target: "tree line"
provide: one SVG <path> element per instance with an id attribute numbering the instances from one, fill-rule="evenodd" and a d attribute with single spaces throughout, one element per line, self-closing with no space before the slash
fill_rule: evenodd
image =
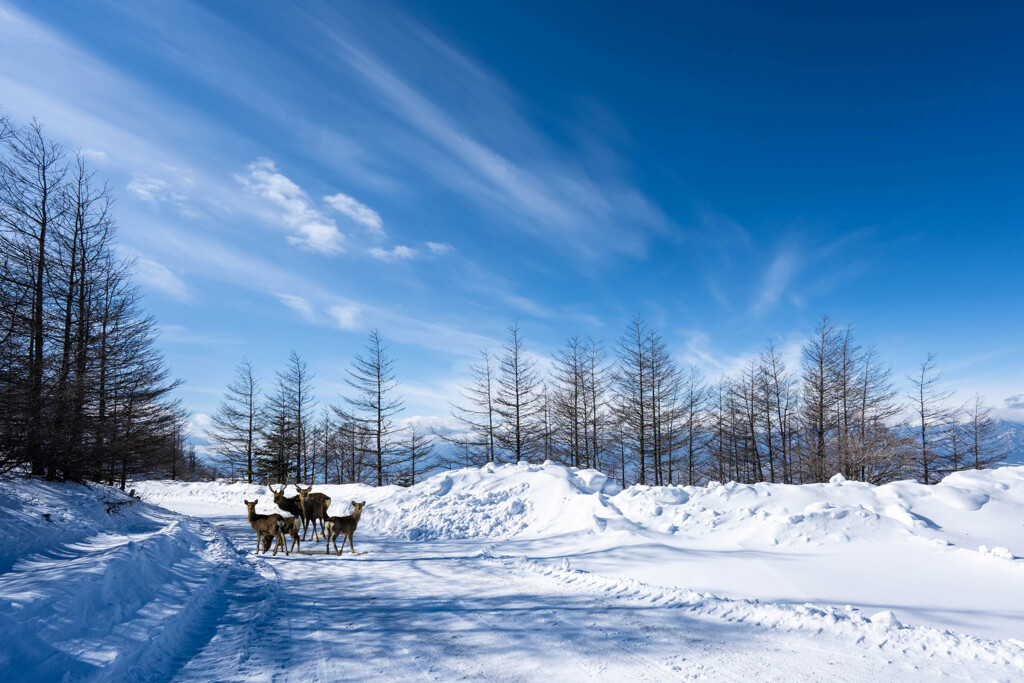
<path id="1" fill-rule="evenodd" d="M 697 368 L 678 363 L 660 333 L 637 314 L 611 349 L 590 338 L 570 337 L 552 356 L 547 373 L 538 370 L 538 358 L 528 352 L 518 321 L 510 326 L 505 344 L 496 353 L 485 349 L 469 367 L 470 379 L 450 407 L 450 426 L 428 430 L 413 422 L 400 429 L 395 418 L 403 408 L 393 360 L 376 330 L 353 362 L 346 380 L 352 391 L 340 405 L 318 407 L 312 396 L 312 374 L 295 352 L 265 399 L 248 360 L 241 364 L 209 431 L 210 439 L 231 473 L 249 480 L 390 483 L 411 484 L 437 469 L 498 463 L 557 461 L 568 465 L 600 469 L 627 485 L 703 484 L 711 480 L 797 484 L 826 481 L 834 475 L 877 484 L 909 478 L 932 484 L 957 469 L 986 468 L 1005 457 L 996 421 L 980 396 L 957 408 L 940 385 L 933 355 L 906 379 L 911 390 L 902 396 L 874 346 L 862 348 L 852 331 L 823 316 L 802 346 L 798 364 L 790 368 L 779 348 L 772 342 L 734 374 L 710 383 Z"/>
<path id="2" fill-rule="evenodd" d="M 176 475 L 196 470 L 198 463 L 184 436 L 187 414 L 170 393 L 180 384 L 173 379 L 156 345 L 156 323 L 142 308 L 139 291 L 132 281 L 132 260 L 119 257 L 114 249 L 117 229 L 112 212 L 112 197 L 108 185 L 98 182 L 81 155 L 48 138 L 37 121 L 20 127 L 0 116 L 0 406 L 0 474 L 20 469 L 52 479 L 91 480 L 123 485 L 129 477 L 143 474 Z"/>
<path id="3" fill-rule="evenodd" d="M 243 357 L 206 432 L 222 474 L 249 482 L 262 481 L 278 483 L 317 482 L 331 483 L 358 482 L 411 485 L 439 466 L 434 455 L 434 437 L 414 421 L 400 428 L 395 419 L 405 405 L 398 395 L 394 361 L 377 331 L 372 331 L 364 350 L 355 356 L 345 380 L 351 390 L 339 405 L 320 405 L 314 396 L 314 375 L 300 354 L 292 352 L 283 370 L 278 370 L 266 392 L 251 362 Z"/>

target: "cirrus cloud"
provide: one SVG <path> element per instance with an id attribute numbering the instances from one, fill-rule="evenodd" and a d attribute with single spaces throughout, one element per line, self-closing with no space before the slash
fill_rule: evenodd
<path id="1" fill-rule="evenodd" d="M 295 182 L 279 172 L 274 161 L 261 157 L 247 166 L 248 175 L 236 175 L 236 179 L 247 189 L 276 207 L 279 211 L 278 217 L 287 229 L 293 233 L 288 238 L 288 242 L 305 249 L 327 255 L 333 255 L 344 252 L 345 235 L 338 229 L 333 219 L 326 216 L 314 206 L 308 196 Z"/>
<path id="2" fill-rule="evenodd" d="M 378 235 L 383 235 L 383 222 L 379 214 L 369 207 L 350 196 L 340 192 L 333 195 L 324 197 L 324 201 L 333 209 L 364 226 L 372 233 Z"/>

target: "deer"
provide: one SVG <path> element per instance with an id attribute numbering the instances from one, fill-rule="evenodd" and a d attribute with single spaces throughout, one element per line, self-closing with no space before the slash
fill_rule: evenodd
<path id="1" fill-rule="evenodd" d="M 304 521 L 303 541 L 306 537 L 306 527 L 312 520 L 312 528 L 315 540 L 319 543 L 320 537 L 317 532 L 316 520 L 321 522 L 321 531 L 326 534 L 324 525 L 328 517 L 327 511 L 332 499 L 322 493 L 311 493 L 312 485 L 304 489 L 296 483 L 299 494 L 300 504 L 302 508 Z"/>
<path id="2" fill-rule="evenodd" d="M 302 525 L 301 518 L 292 516 L 294 517 L 284 517 L 282 520 L 282 529 L 283 533 L 291 536 L 292 540 L 290 551 L 295 552 L 297 547 L 301 551 L 301 537 Z M 264 552 L 268 550 L 272 536 L 264 536 L 265 547 Z"/>
<path id="3" fill-rule="evenodd" d="M 352 501 L 353 511 L 351 515 L 340 517 L 329 517 L 325 524 L 325 539 L 327 543 L 326 551 L 329 555 L 331 542 L 333 541 L 335 549 L 337 555 L 341 556 L 346 540 L 348 540 L 352 554 L 355 554 L 353 538 L 363 508 L 367 501 L 360 502 Z M 336 540 L 339 535 L 344 539 L 340 551 L 337 546 Z"/>
<path id="4" fill-rule="evenodd" d="M 279 548 L 283 549 L 286 557 L 289 553 L 284 537 L 284 524 L 281 515 L 275 513 L 266 515 L 256 513 L 255 508 L 259 499 L 252 501 L 245 500 L 248 511 L 248 518 L 253 529 L 257 534 L 257 554 L 259 554 L 262 541 L 267 537 L 264 554 L 269 547 L 269 537 L 277 540 L 272 554 L 275 556 Z"/>
<path id="5" fill-rule="evenodd" d="M 279 490 L 275 490 L 272 485 L 267 485 L 273 496 L 273 501 L 281 510 L 300 519 L 305 526 L 305 515 L 300 500 L 300 496 L 287 497 L 283 494 L 288 484 L 284 484 Z M 305 540 L 305 527 L 303 527 L 303 535 L 302 540 Z"/>

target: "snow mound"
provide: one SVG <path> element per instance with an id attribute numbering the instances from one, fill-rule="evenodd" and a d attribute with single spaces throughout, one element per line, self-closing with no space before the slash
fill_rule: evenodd
<path id="1" fill-rule="evenodd" d="M 439 474 L 411 488 L 397 491 L 366 515 L 368 526 L 382 534 L 405 536 L 411 540 L 452 539 L 553 535 L 597 528 L 601 519 L 618 513 L 608 505 L 606 492 L 617 492 L 619 487 L 595 470 L 575 470 L 555 463 L 547 462 L 541 465 L 522 463 L 518 465 L 488 465 Z"/>
<path id="2" fill-rule="evenodd" d="M 114 488 L 22 480 L 0 484 L 0 515 L 7 523 L 0 525 L 0 638 L 0 670 L 27 680 L 132 679 L 160 679 L 175 666 L 172 653 L 188 651 L 211 612 L 223 605 L 222 587 L 242 561 L 227 541 L 209 526 L 137 500 Z M 255 582 L 252 596 L 267 588 Z"/>
<path id="3" fill-rule="evenodd" d="M 1019 522 L 1024 512 L 1024 467 L 954 473 L 931 487 L 907 480 L 880 486 L 846 480 L 837 474 L 829 483 L 804 485 L 712 483 L 705 487 L 650 487 L 636 485 L 609 499 L 630 521 L 649 530 L 696 541 L 714 536 L 716 548 L 729 543 L 738 548 L 797 547 L 819 546 L 900 536 L 908 534 L 959 546 L 976 548 L 980 539 L 990 546 L 1002 546 L 1010 556 L 1024 556 L 1024 539 Z"/>
<path id="4" fill-rule="evenodd" d="M 360 484 L 315 486 L 332 499 L 329 515 L 348 515 L 351 500 L 367 500 L 361 526 L 372 533 L 411 540 L 490 538 L 536 538 L 578 533 L 597 534 L 620 532 L 642 539 L 662 536 L 699 547 L 712 543 L 716 549 L 802 549 L 909 536 L 973 551 L 980 545 L 1000 549 L 999 556 L 1024 557 L 1024 540 L 1019 521 L 1024 515 L 1024 466 L 957 473 L 930 487 L 907 480 L 880 486 L 833 477 L 828 483 L 806 485 L 713 483 L 703 487 L 634 485 L 624 490 L 597 470 L 579 470 L 548 461 L 542 464 L 490 465 L 444 472 L 411 487 L 372 487 Z M 135 485 L 144 499 L 159 504 L 175 501 L 177 509 L 236 506 L 244 516 L 244 499 L 258 499 L 260 512 L 278 511 L 266 486 L 234 483 L 139 482 Z"/>
<path id="5" fill-rule="evenodd" d="M 622 519 L 617 510 L 608 504 L 609 494 L 618 493 L 622 488 L 599 471 L 569 468 L 556 463 L 530 464 L 524 462 L 517 465 L 487 465 L 441 473 L 408 488 L 396 486 L 372 487 L 360 484 L 318 485 L 314 489 L 332 498 L 328 513 L 335 517 L 351 512 L 350 501 L 367 501 L 359 527 L 373 533 L 413 540 L 525 537 L 600 530 L 610 517 Z M 176 509 L 237 506 L 240 516 L 245 514 L 244 500 L 258 499 L 257 510 L 264 513 L 279 512 L 267 486 L 239 483 L 194 483 L 154 481 L 135 483 L 142 499 L 158 504 L 174 501 Z M 295 495 L 294 487 L 289 486 L 286 495 Z"/>

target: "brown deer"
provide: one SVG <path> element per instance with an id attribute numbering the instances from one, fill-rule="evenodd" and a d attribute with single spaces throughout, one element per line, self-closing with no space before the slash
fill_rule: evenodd
<path id="1" fill-rule="evenodd" d="M 306 540 L 306 528 L 311 521 L 315 540 L 319 543 L 320 537 L 317 532 L 316 521 L 320 521 L 322 532 L 326 533 L 324 524 L 328 518 L 327 511 L 332 499 L 322 493 L 311 493 L 312 485 L 304 489 L 296 483 L 296 487 L 298 491 L 304 524 L 303 533 L 303 540 Z"/>
<path id="2" fill-rule="evenodd" d="M 273 553 L 274 557 L 280 547 L 287 556 L 289 552 L 283 535 L 284 527 L 282 516 L 278 514 L 265 515 L 256 513 L 255 508 L 259 500 L 245 501 L 248 511 L 248 516 L 251 526 L 257 534 L 257 554 L 259 554 L 261 543 L 265 537 L 273 537 L 277 542 L 274 548 Z M 269 547 L 269 538 L 265 543 L 264 554 Z"/>
<path id="3" fill-rule="evenodd" d="M 325 538 L 327 542 L 326 552 L 330 553 L 330 545 L 333 540 L 337 556 L 342 554 L 346 539 L 349 543 L 351 551 L 355 555 L 353 539 L 354 534 L 361 516 L 361 512 L 367 501 L 360 502 L 352 501 L 353 511 L 351 515 L 340 517 L 329 517 L 325 524 Z M 343 539 L 341 550 L 337 548 L 336 538 L 340 535 Z"/>
<path id="4" fill-rule="evenodd" d="M 281 510 L 294 516 L 299 518 L 305 526 L 305 515 L 300 500 L 300 496 L 287 497 L 283 494 L 288 484 L 284 484 L 279 490 L 275 490 L 272 485 L 267 485 L 273 496 L 273 501 Z M 305 540 L 305 534 L 303 530 L 303 536 L 302 540 Z"/>
<path id="5" fill-rule="evenodd" d="M 290 551 L 295 552 L 297 547 L 301 551 L 301 535 L 302 527 L 301 518 L 297 517 L 285 517 L 282 521 L 282 527 L 283 533 L 291 536 L 292 540 Z M 274 539 L 270 536 L 264 536 L 264 553 L 269 550 L 270 542 Z"/>

